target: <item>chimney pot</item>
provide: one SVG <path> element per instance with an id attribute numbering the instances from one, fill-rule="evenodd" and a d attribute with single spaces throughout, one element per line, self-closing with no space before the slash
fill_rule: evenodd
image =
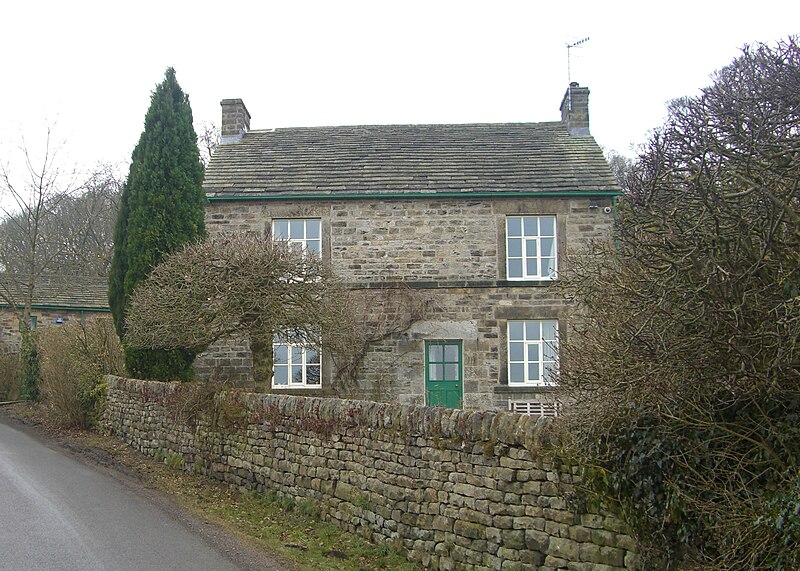
<path id="1" fill-rule="evenodd" d="M 221 132 L 221 144 L 235 142 L 241 140 L 243 134 L 249 131 L 251 117 L 244 104 L 242 99 L 223 99 L 220 104 L 222 109 Z"/>

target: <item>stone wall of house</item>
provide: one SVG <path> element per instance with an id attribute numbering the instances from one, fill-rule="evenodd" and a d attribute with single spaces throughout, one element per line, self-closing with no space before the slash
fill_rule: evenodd
<path id="1" fill-rule="evenodd" d="M 464 408 L 477 410 L 507 409 L 509 399 L 553 402 L 553 390 L 547 387 L 527 388 L 508 386 L 506 374 L 506 324 L 509 319 L 558 319 L 562 324 L 563 335 L 568 335 L 567 329 L 569 306 L 565 305 L 553 288 L 542 287 L 508 290 L 497 288 L 462 288 L 445 287 L 421 291 L 411 290 L 414 295 L 422 293 L 428 301 L 425 318 L 411 324 L 408 329 L 372 343 L 363 356 L 355 375 L 338 374 L 342 364 L 338 356 L 326 355 L 323 361 L 323 387 L 319 389 L 282 389 L 283 394 L 307 396 L 331 396 L 414 405 L 425 405 L 425 339 L 453 339 L 462 341 L 463 360 Z M 195 371 L 201 379 L 232 382 L 241 387 L 252 386 L 252 356 L 246 341 L 227 339 L 218 343 L 195 361 Z M 403 296 L 410 290 L 406 287 L 356 291 L 376 295 L 377 303 L 366 306 L 376 320 L 383 307 L 379 300 L 386 296 Z M 269 391 L 268 385 L 258 389 Z"/>
<path id="2" fill-rule="evenodd" d="M 505 220 L 509 215 L 556 215 L 558 227 L 559 268 L 564 269 L 568 262 L 563 254 L 585 247 L 590 240 L 607 239 L 611 234 L 614 216 L 603 209 L 611 204 L 610 198 L 466 198 L 434 198 L 428 199 L 388 199 L 296 201 L 213 201 L 206 207 L 206 225 L 209 232 L 253 232 L 269 234 L 273 218 L 321 218 L 323 233 L 323 256 L 330 260 L 335 273 L 344 280 L 362 286 L 376 282 L 421 282 L 431 288 L 449 282 L 505 282 Z"/>
<path id="3" fill-rule="evenodd" d="M 506 324 L 509 319 L 558 319 L 561 335 L 568 335 L 571 309 L 550 282 L 516 282 L 506 280 L 505 253 L 505 226 L 508 215 L 555 215 L 557 220 L 558 269 L 563 272 L 569 264 L 566 254 L 584 249 L 590 241 L 609 238 L 614 216 L 603 209 L 611 205 L 611 198 L 429 198 L 375 200 L 265 201 L 211 202 L 207 208 L 206 221 L 208 232 L 270 232 L 272 218 L 318 218 L 322 220 L 323 257 L 330 261 L 335 273 L 357 291 L 381 289 L 389 293 L 408 287 L 430 299 L 424 317 L 405 330 L 374 344 L 364 357 L 355 378 L 338 376 L 337 360 L 327 356 L 323 362 L 323 389 L 302 393 L 315 396 L 327 394 L 410 404 L 425 404 L 424 345 L 425 339 L 453 339 L 462 341 L 464 364 L 464 407 L 473 409 L 506 408 L 509 399 L 548 400 L 547 389 L 509 387 L 507 383 Z M 224 355 L 212 351 L 203 358 L 223 367 Z M 230 372 L 240 378 L 247 373 Z M 380 303 L 371 310 L 381 312 Z"/>
<path id="4" fill-rule="evenodd" d="M 416 405 L 425 405 L 425 340 L 436 339 L 461 340 L 463 354 L 464 407 L 470 409 L 506 408 L 508 399 L 552 400 L 548 387 L 532 388 L 510 387 L 507 382 L 507 323 L 509 319 L 555 319 L 559 321 L 563 336 L 568 336 L 569 309 L 553 287 L 537 286 L 508 288 L 496 287 L 447 287 L 423 290 L 429 301 L 424 319 L 415 322 L 406 330 L 372 344 L 365 356 L 355 380 L 331 379 L 330 383 L 338 388 L 337 392 L 348 397 Z"/>
<path id="5" fill-rule="evenodd" d="M 19 329 L 19 322 L 15 313 L 5 307 L 0 310 L 0 353 L 18 353 L 20 342 Z"/>
<path id="6" fill-rule="evenodd" d="M 149 382 L 110 377 L 105 426 L 107 430 L 148 455 L 181 456 L 185 467 L 243 490 L 272 491 L 299 501 L 316 501 L 325 519 L 377 542 L 392 542 L 429 569 L 456 569 L 617 571 L 639 569 L 636 544 L 619 520 L 604 514 L 578 509 L 570 500 L 578 479 L 575 471 L 554 461 L 552 434 L 545 419 L 498 412 L 475 412 L 335 399 L 228 393 L 223 407 L 217 399 L 217 425 L 211 426 L 204 418 L 180 419 L 175 415 L 190 385 Z"/>
<path id="7" fill-rule="evenodd" d="M 110 317 L 110 312 L 71 310 L 35 309 L 30 312 L 36 319 L 36 325 L 37 329 L 62 326 L 72 321 L 100 317 Z M 6 307 L 0 309 L 0 353 L 18 353 L 20 346 L 19 318 L 17 313 Z M 57 319 L 61 319 L 61 323 L 57 323 Z"/>
<path id="8" fill-rule="evenodd" d="M 215 342 L 203 353 L 196 358 L 193 364 L 194 371 L 198 378 L 215 382 L 229 382 L 241 386 L 252 381 L 252 373 L 253 359 L 248 340 L 230 337 Z"/>

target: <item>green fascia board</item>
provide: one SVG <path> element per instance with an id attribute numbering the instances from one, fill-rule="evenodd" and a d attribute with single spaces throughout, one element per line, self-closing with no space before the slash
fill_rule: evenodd
<path id="1" fill-rule="evenodd" d="M 81 311 L 104 312 L 110 312 L 110 308 L 106 307 L 95 307 L 73 306 L 47 305 L 48 304 L 31 304 L 31 310 L 47 310 L 70 311 Z M 6 309 L 12 307 L 12 306 L 6 303 L 0 303 L 0 308 Z M 24 309 L 24 305 L 16 305 L 16 309 Z"/>
<path id="2" fill-rule="evenodd" d="M 246 194 L 223 196 L 207 196 L 208 202 L 225 201 L 295 200 L 317 200 L 321 201 L 336 200 L 347 200 L 368 199 L 372 200 L 389 199 L 450 198 L 464 198 L 468 199 L 481 198 L 503 198 L 562 197 L 566 198 L 615 197 L 624 193 L 620 191 L 526 191 L 492 192 L 443 192 L 421 193 L 337 193 L 315 194 Z"/>

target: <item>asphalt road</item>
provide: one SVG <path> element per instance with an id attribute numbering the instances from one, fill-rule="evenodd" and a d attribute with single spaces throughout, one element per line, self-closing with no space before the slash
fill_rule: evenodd
<path id="1" fill-rule="evenodd" d="M 179 517 L 117 479 L 96 470 L 42 443 L 14 427 L 0 422 L 0 570 L 27 571 L 51 570 L 66 571 L 200 570 L 221 571 L 248 569 L 255 565 L 234 562 L 238 554 L 223 553 L 225 541 L 208 541 L 208 534 L 197 532 L 204 524 L 184 515 Z M 282 569 L 278 564 L 265 566 L 261 563 L 259 569 Z"/>

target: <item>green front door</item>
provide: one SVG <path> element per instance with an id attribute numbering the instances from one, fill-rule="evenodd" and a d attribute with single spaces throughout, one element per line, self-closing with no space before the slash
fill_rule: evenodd
<path id="1" fill-rule="evenodd" d="M 463 390 L 462 365 L 462 346 L 460 340 L 442 340 L 438 341 L 426 341 L 425 348 L 426 382 L 426 405 L 452 408 L 462 408 Z"/>

